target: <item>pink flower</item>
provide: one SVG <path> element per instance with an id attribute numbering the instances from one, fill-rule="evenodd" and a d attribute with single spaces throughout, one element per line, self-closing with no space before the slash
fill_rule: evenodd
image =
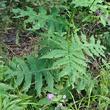
<path id="1" fill-rule="evenodd" d="M 49 99 L 53 99 L 54 95 L 49 93 L 47 95 L 48 100 Z"/>
<path id="2" fill-rule="evenodd" d="M 108 55 L 110 55 L 110 52 L 108 52 Z"/>
<path id="3" fill-rule="evenodd" d="M 66 97 L 66 95 L 63 95 L 62 98 L 65 99 Z"/>

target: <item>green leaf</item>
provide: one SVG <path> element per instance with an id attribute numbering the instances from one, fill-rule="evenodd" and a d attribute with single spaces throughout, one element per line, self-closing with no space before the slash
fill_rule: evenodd
<path id="1" fill-rule="evenodd" d="M 39 100 L 40 101 L 36 104 L 43 105 L 49 105 L 53 102 L 49 99 L 47 98 L 46 98 Z"/>
<path id="2" fill-rule="evenodd" d="M 57 61 L 53 63 L 53 67 L 58 66 L 64 65 L 70 62 L 68 62 L 68 58 L 67 55 L 65 59 L 65 57 L 63 58 L 59 58 L 61 59 L 55 60 Z"/>
<path id="3" fill-rule="evenodd" d="M 50 88 L 51 92 L 53 91 L 53 79 L 52 75 L 48 72 L 46 73 L 44 73 L 46 80 L 47 83 L 49 88 Z"/>
<path id="4" fill-rule="evenodd" d="M 95 44 L 95 38 L 92 36 L 91 35 L 90 42 L 91 44 Z"/>
<path id="5" fill-rule="evenodd" d="M 35 74 L 35 89 L 37 90 L 38 96 L 40 96 L 42 84 L 42 74 L 37 72 Z"/>
<path id="6" fill-rule="evenodd" d="M 16 80 L 15 86 L 17 87 L 18 85 L 19 87 L 22 82 L 24 78 L 24 74 L 23 73 L 19 73 L 19 75 Z M 17 84 L 17 85 L 16 86 L 16 84 Z"/>
<path id="7" fill-rule="evenodd" d="M 46 10 L 40 5 L 39 8 L 39 13 L 42 17 L 43 16 L 47 14 Z"/>
<path id="8" fill-rule="evenodd" d="M 77 87 L 78 88 L 76 89 L 80 91 L 85 89 L 85 83 L 83 79 L 78 83 Z"/>
<path id="9" fill-rule="evenodd" d="M 102 16 L 100 16 L 101 20 L 100 23 L 102 23 L 105 28 L 106 25 L 106 21 L 104 17 Z"/>
<path id="10" fill-rule="evenodd" d="M 22 90 L 27 92 L 31 84 L 32 76 L 32 74 L 30 73 L 26 74 L 25 75 L 25 81 L 22 89 L 24 89 Z"/>
<path id="11" fill-rule="evenodd" d="M 3 83 L 0 83 L 0 90 L 5 90 L 5 91 L 10 89 L 14 89 L 9 85 L 7 85 Z"/>
<path id="12" fill-rule="evenodd" d="M 89 48 L 91 52 L 95 55 L 99 57 L 100 56 L 94 48 L 95 47 L 90 46 Z"/>
<path id="13" fill-rule="evenodd" d="M 48 28 L 52 29 L 53 30 L 62 31 L 63 27 L 64 29 L 65 27 L 68 23 L 67 20 L 65 20 L 64 16 L 59 16 L 59 17 L 57 16 L 58 12 L 59 11 L 55 8 L 52 9 L 52 12 L 51 11 L 49 15 L 48 16 L 47 11 L 42 7 L 44 6 L 39 5 L 39 12 L 37 13 L 34 11 L 33 10 L 31 7 L 26 6 L 26 9 L 28 10 L 25 11 L 21 9 L 17 8 L 18 9 L 13 9 L 13 12 L 17 14 L 17 13 L 21 14 L 12 18 L 26 17 L 24 16 L 28 17 L 27 16 L 29 17 L 24 21 L 24 28 L 25 26 L 25 29 L 29 22 L 32 26 L 32 28 L 30 28 L 26 29 L 31 31 L 33 30 L 37 30 L 43 27 L 48 26 Z M 56 12 L 53 13 L 53 11 L 54 11 Z"/>
<path id="14" fill-rule="evenodd" d="M 59 73 L 57 74 L 59 75 L 56 75 L 57 80 L 60 81 L 60 78 L 66 75 L 69 75 L 70 72 L 69 65 L 65 65 L 67 66 Z"/>
<path id="15" fill-rule="evenodd" d="M 50 52 L 49 52 L 45 55 L 40 58 L 53 59 L 54 59 L 53 67 L 60 66 L 62 68 L 60 73 L 55 76 L 58 81 L 60 81 L 60 78 L 66 76 L 64 75 L 68 75 L 70 79 L 70 82 L 73 86 L 75 82 L 76 84 L 77 79 L 81 79 L 80 75 L 84 75 L 86 72 L 87 65 L 86 63 L 91 61 L 85 57 L 88 55 L 94 59 L 95 59 L 95 55 L 96 56 L 100 57 L 100 55 L 104 56 L 103 50 L 104 48 L 100 43 L 99 41 L 95 42 L 95 39 L 93 35 L 92 37 L 91 35 L 90 40 L 89 42 L 86 37 L 82 32 L 80 39 L 79 37 L 76 33 L 73 39 L 72 37 L 72 40 L 67 43 L 65 39 L 61 37 L 55 38 L 57 39 L 52 39 L 53 42 L 57 45 L 55 49 L 54 49 Z M 80 85 L 83 84 L 82 81 Z M 82 88 L 83 89 L 85 87 L 82 87 Z M 82 85 L 84 86 L 86 85 Z"/>
<path id="16" fill-rule="evenodd" d="M 37 70 L 38 70 L 37 64 L 37 60 L 34 56 L 28 55 L 27 56 L 27 57 L 30 68 L 33 72 Z"/>
<path id="17" fill-rule="evenodd" d="M 57 58 L 65 56 L 67 54 L 65 50 L 58 49 L 54 49 L 56 50 L 53 50 L 46 55 L 45 55 L 39 59 L 48 58 Z"/>

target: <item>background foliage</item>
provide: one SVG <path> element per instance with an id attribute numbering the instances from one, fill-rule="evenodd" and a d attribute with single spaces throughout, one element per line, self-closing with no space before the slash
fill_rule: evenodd
<path id="1" fill-rule="evenodd" d="M 14 110 L 14 108 L 21 110 L 73 110 L 91 110 L 95 109 L 99 110 L 103 109 L 108 110 L 110 102 L 109 83 L 109 72 L 110 74 L 109 65 L 109 44 L 110 10 L 110 3 L 106 1 L 102 0 L 50 0 L 42 1 L 44 0 L 11 0 L 7 1 L 3 0 L 4 1 L 0 1 L 0 20 L 1 18 L 0 27 L 0 34 L 4 40 L 3 31 L 7 34 L 10 28 L 14 27 L 15 43 L 20 46 L 20 40 L 19 35 L 21 31 L 26 33 L 27 35 L 31 35 L 33 39 L 37 39 L 38 41 L 32 44 L 36 49 L 32 50 L 35 54 L 27 54 L 21 57 L 14 56 L 10 58 L 1 54 L 0 61 L 0 108 L 4 110 Z M 51 100 L 46 97 L 48 93 L 52 93 L 55 96 Z M 6 50 L 0 45 L 0 50 L 2 51 Z M 65 99 L 61 96 L 66 95 Z M 24 39 L 28 39 L 27 37 Z M 39 37 L 39 41 L 37 37 Z"/>

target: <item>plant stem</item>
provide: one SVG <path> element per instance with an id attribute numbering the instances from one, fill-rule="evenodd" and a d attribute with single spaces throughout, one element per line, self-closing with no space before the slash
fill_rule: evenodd
<path id="1" fill-rule="evenodd" d="M 90 102 L 90 93 L 89 95 L 88 106 L 87 110 L 89 110 Z"/>
<path id="2" fill-rule="evenodd" d="M 67 33 L 67 39 L 66 37 L 67 41 L 67 45 L 69 43 L 70 33 L 71 26 L 70 25 Z M 75 11 L 75 9 L 73 8 L 70 19 L 69 23 L 71 24 L 72 21 L 73 23 L 73 18 Z"/>
<path id="3" fill-rule="evenodd" d="M 72 97 L 75 108 L 75 110 L 78 110 L 75 99 L 74 98 L 74 97 L 70 91 L 69 92 Z"/>
<path id="4" fill-rule="evenodd" d="M 2 96 L 0 96 L 0 110 L 1 110 L 3 105 L 2 102 Z"/>
<path id="5" fill-rule="evenodd" d="M 93 5 L 96 0 L 94 0 L 89 7 L 87 14 L 88 14 L 90 9 Z M 77 27 L 78 28 L 81 24 L 82 22 L 85 18 L 85 16 L 79 23 Z"/>
<path id="6" fill-rule="evenodd" d="M 94 0 L 89 7 L 88 12 L 92 6 L 96 0 Z"/>
<path id="7" fill-rule="evenodd" d="M 70 61 L 69 50 L 69 43 L 71 31 L 71 23 L 73 23 L 74 25 L 73 18 L 75 11 L 75 9 L 73 7 L 72 11 L 69 23 L 70 23 L 69 26 L 67 33 L 66 41 L 67 45 L 68 55 Z M 71 65 L 70 66 L 71 68 Z"/>

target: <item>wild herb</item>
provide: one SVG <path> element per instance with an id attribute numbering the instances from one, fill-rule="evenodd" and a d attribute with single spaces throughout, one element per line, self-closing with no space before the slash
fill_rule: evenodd
<path id="1" fill-rule="evenodd" d="M 55 110 L 66 110 L 93 109 L 96 107 L 99 109 L 109 109 L 109 74 L 109 58 L 107 63 L 105 51 L 109 44 L 104 42 L 109 34 L 103 38 L 103 31 L 108 32 L 109 28 L 109 22 L 107 21 L 109 17 L 109 3 L 103 0 L 63 0 L 65 1 L 58 0 L 56 1 L 52 0 L 42 1 L 35 0 L 31 1 L 29 0 L 25 1 L 16 0 L 16 7 L 12 5 L 11 12 L 12 14 L 10 19 L 17 21 L 21 20 L 20 22 L 22 25 L 17 28 L 17 37 L 19 37 L 18 32 L 21 27 L 27 32 L 32 34 L 33 33 L 43 37 L 42 40 L 33 45 L 38 47 L 38 49 L 33 56 L 28 54 L 23 58 L 14 56 L 11 61 L 8 59 L 6 64 L 2 62 L 0 68 L 1 80 L 2 82 L 4 77 L 4 82 L 0 83 L 1 87 L 0 91 L 3 91 L 1 92 L 7 96 L 0 95 L 0 108 L 8 110 L 13 110 L 15 107 L 20 110 L 30 109 Z M 104 27 L 99 28 L 100 24 Z M 13 4 L 11 0 L 9 4 Z M 5 2 L 6 7 L 8 2 Z M 98 59 L 100 60 L 98 64 Z"/>

